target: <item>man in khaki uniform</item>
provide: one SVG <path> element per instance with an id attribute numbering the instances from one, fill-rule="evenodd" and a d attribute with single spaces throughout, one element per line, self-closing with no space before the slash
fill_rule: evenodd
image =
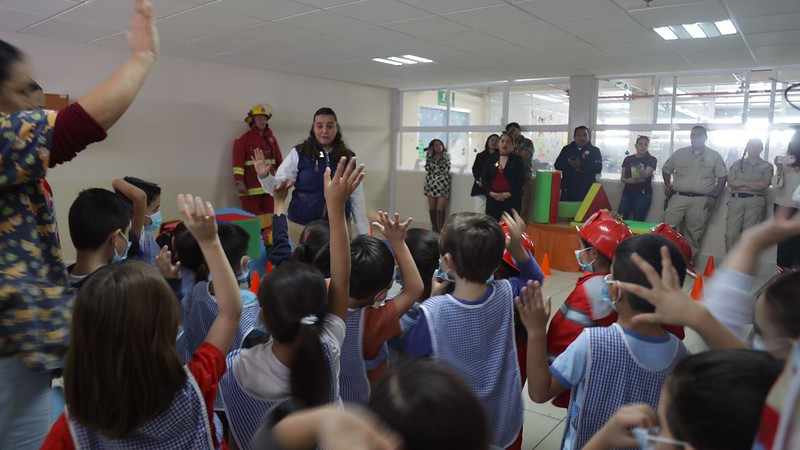
<path id="1" fill-rule="evenodd" d="M 691 146 L 679 149 L 673 153 L 662 167 L 666 195 L 671 195 L 665 214 L 664 222 L 677 227 L 686 238 L 692 248 L 693 258 L 697 257 L 708 220 L 715 207 L 719 196 L 725 188 L 728 173 L 723 159 L 719 153 L 705 146 L 707 139 L 707 130 L 701 126 L 694 126 L 691 131 Z"/>
<path id="2" fill-rule="evenodd" d="M 770 186 L 774 169 L 772 164 L 763 160 L 760 155 L 764 148 L 761 140 L 756 138 L 748 141 L 742 158 L 733 163 L 729 171 L 728 185 L 731 189 L 731 196 L 728 202 L 728 213 L 726 221 L 726 233 L 725 237 L 726 251 L 730 250 L 736 242 L 744 229 L 754 226 L 763 220 L 766 203 L 766 191 Z"/>

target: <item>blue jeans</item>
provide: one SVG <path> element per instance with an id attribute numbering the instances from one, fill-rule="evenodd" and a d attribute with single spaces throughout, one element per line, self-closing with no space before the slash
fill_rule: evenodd
<path id="1" fill-rule="evenodd" d="M 644 221 L 650 208 L 652 200 L 652 193 L 623 193 L 621 201 L 617 212 L 626 220 Z"/>
<path id="2" fill-rule="evenodd" d="M 0 449 L 39 449 L 45 438 L 53 422 L 53 401 L 51 391 L 52 376 L 50 372 L 39 372 L 31 370 L 18 358 L 11 357 L 2 357 L 0 361 Z"/>

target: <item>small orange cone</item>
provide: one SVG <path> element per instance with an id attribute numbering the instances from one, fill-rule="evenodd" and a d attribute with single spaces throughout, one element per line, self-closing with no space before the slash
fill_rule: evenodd
<path id="1" fill-rule="evenodd" d="M 549 257 L 548 253 L 545 253 L 543 257 L 541 267 L 542 271 L 545 276 L 550 276 L 551 274 L 551 269 L 550 264 Z"/>
<path id="2" fill-rule="evenodd" d="M 271 262 L 269 260 L 266 265 L 266 273 L 270 273 L 273 269 L 273 266 Z"/>
<path id="3" fill-rule="evenodd" d="M 707 277 L 711 277 L 713 274 L 715 270 L 715 264 L 713 255 L 710 255 L 706 266 L 704 271 L 703 276 Z"/>
<path id="4" fill-rule="evenodd" d="M 691 297 L 695 300 L 703 300 L 703 276 L 698 275 L 694 285 L 691 292 Z"/>
<path id="5" fill-rule="evenodd" d="M 258 272 L 254 270 L 252 274 L 252 277 L 250 287 L 250 291 L 257 294 L 260 286 L 260 281 L 259 274 Z"/>
<path id="6" fill-rule="evenodd" d="M 583 276 L 586 276 L 592 274 L 592 272 L 588 271 L 584 271 L 583 274 Z"/>
<path id="7" fill-rule="evenodd" d="M 369 231 L 369 235 L 372 237 L 374 237 L 374 233 L 373 228 L 370 224 Z"/>

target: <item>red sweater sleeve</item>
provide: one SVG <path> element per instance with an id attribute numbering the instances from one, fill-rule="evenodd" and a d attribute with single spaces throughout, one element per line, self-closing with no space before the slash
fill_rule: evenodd
<path id="1" fill-rule="evenodd" d="M 219 447 L 214 430 L 214 423 L 213 419 L 214 409 L 214 401 L 216 396 L 218 384 L 227 369 L 226 365 L 225 356 L 221 351 L 211 344 L 204 342 L 194 353 L 191 360 L 187 364 L 187 366 L 194 377 L 203 396 L 205 402 L 215 446 Z"/>
<path id="2" fill-rule="evenodd" d="M 106 131 L 87 113 L 79 103 L 74 103 L 59 111 L 55 123 L 51 147 L 51 154 L 49 162 L 49 167 L 69 161 L 90 144 L 104 140 L 107 135 Z"/>
<path id="3" fill-rule="evenodd" d="M 74 446 L 65 415 L 62 413 L 58 418 L 51 428 L 41 448 L 44 450 L 56 450 L 60 449 L 67 450 L 74 450 Z"/>

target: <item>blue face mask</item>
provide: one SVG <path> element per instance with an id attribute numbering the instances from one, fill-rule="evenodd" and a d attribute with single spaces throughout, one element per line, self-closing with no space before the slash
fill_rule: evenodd
<path id="1" fill-rule="evenodd" d="M 615 280 L 610 279 L 610 275 L 606 275 L 603 281 L 603 285 L 601 289 L 601 298 L 603 302 L 609 304 L 615 311 L 616 307 L 616 302 L 619 301 L 620 292 L 618 289 L 617 298 L 613 300 L 610 296 L 610 286 L 615 283 Z"/>
<path id="2" fill-rule="evenodd" d="M 590 250 L 590 248 L 586 248 L 581 250 L 575 250 L 575 254 L 577 262 L 582 272 L 588 272 L 593 273 L 592 265 L 595 261 L 594 259 L 588 263 L 583 263 L 581 260 L 581 253 Z"/>
<path id="3" fill-rule="evenodd" d="M 237 280 L 240 284 L 247 284 L 249 287 L 250 275 L 250 258 L 244 255 L 240 261 L 241 273 L 236 276 Z"/>
<path id="4" fill-rule="evenodd" d="M 655 427 L 652 431 L 644 428 L 636 427 L 631 429 L 631 434 L 636 441 L 640 449 L 645 450 L 651 450 L 655 449 L 658 443 L 662 443 L 683 448 L 686 448 L 689 444 L 686 442 L 664 437 L 658 436 L 660 431 L 659 427 Z"/>
<path id="5" fill-rule="evenodd" d="M 162 215 L 160 210 L 149 216 L 151 221 L 151 225 L 145 225 L 145 230 L 148 232 L 153 232 L 158 231 L 163 221 Z"/>
<path id="6" fill-rule="evenodd" d="M 111 264 L 118 264 L 122 262 L 127 258 L 129 250 L 130 250 L 132 243 L 131 241 L 126 239 L 127 244 L 125 250 L 122 254 L 118 254 L 115 246 L 114 249 L 115 253 L 112 259 Z"/>
<path id="7" fill-rule="evenodd" d="M 435 273 L 435 277 L 446 281 L 453 282 L 455 281 L 455 279 L 451 277 L 448 273 L 444 271 L 442 267 L 442 263 L 445 257 L 441 257 L 443 258 L 440 258 L 439 265 Z"/>

